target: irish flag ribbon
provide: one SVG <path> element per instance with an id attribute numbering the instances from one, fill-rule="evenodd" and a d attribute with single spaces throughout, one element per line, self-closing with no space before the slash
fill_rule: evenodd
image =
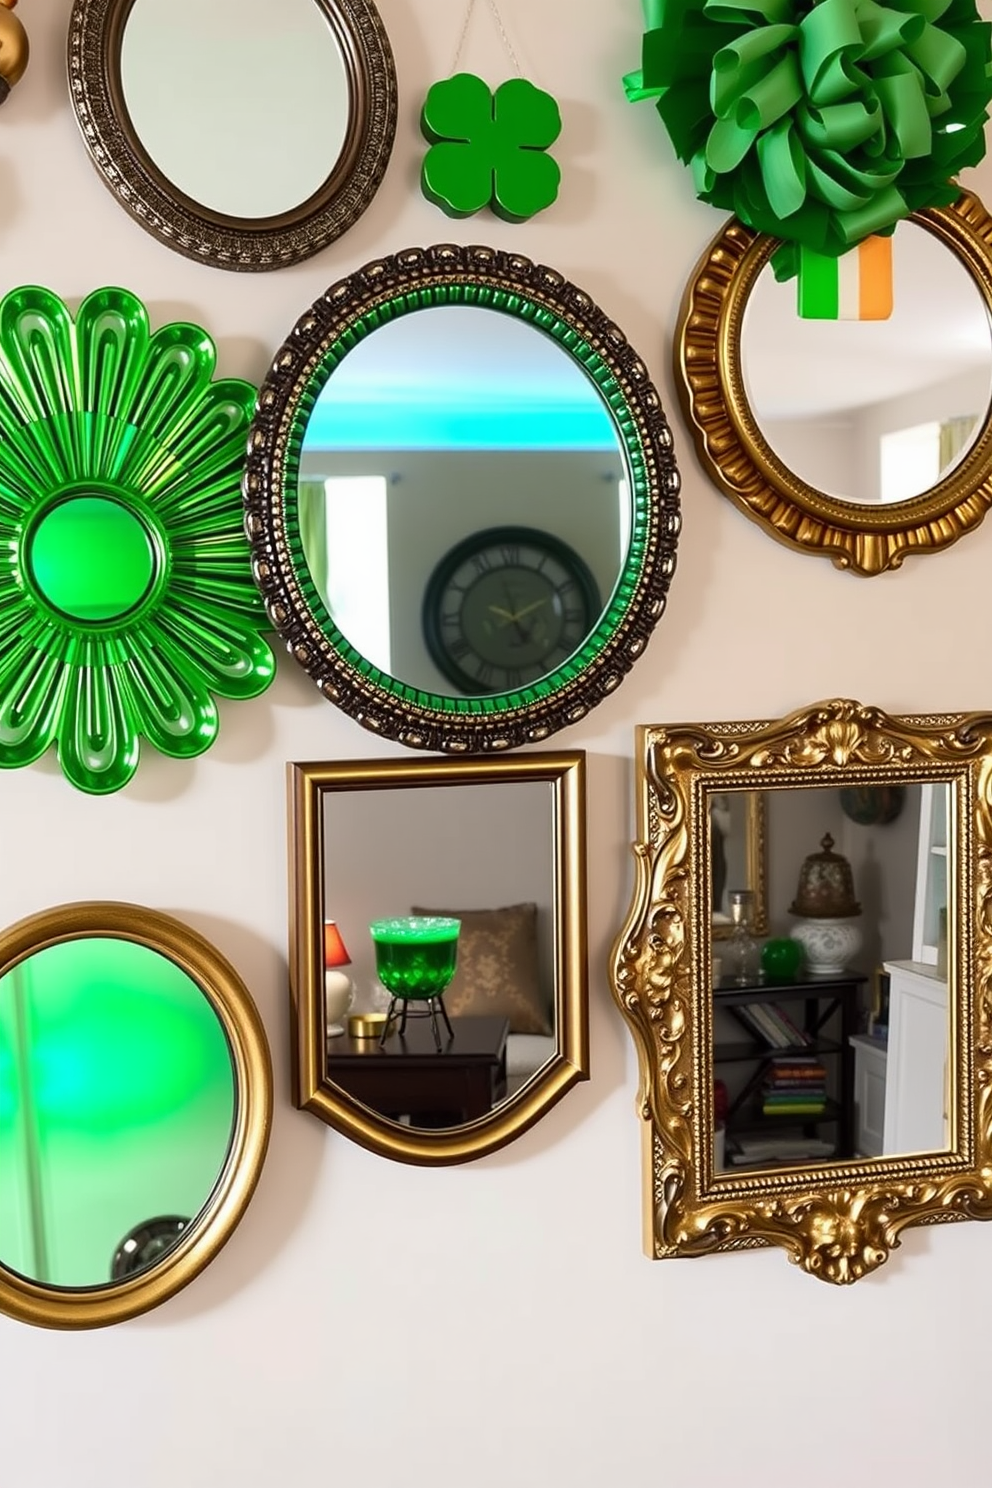
<path id="1" fill-rule="evenodd" d="M 869 236 L 855 248 L 838 257 L 820 254 L 801 244 L 799 250 L 798 292 L 798 313 L 800 318 L 839 320 L 884 320 L 891 316 L 893 305 L 892 270 L 892 236 Z"/>

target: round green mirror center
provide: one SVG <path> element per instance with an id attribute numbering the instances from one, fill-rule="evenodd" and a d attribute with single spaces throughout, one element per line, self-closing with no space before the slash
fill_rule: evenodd
<path id="1" fill-rule="evenodd" d="M 78 621 L 106 621 L 124 616 L 146 596 L 156 575 L 156 555 L 149 533 L 141 518 L 112 497 L 80 494 L 61 501 L 42 517 L 31 538 L 28 560 L 34 581 L 44 598 L 65 616 Z"/>

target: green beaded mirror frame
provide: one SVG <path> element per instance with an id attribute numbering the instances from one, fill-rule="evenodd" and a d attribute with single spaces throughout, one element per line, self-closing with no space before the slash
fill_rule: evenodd
<path id="1" fill-rule="evenodd" d="M 240 379 L 213 380 L 216 352 L 207 334 L 192 324 L 172 323 L 151 334 L 146 310 L 134 295 L 118 288 L 101 288 L 83 301 L 75 317 L 50 290 L 24 286 L 0 300 L 0 769 L 28 766 L 55 744 L 62 772 L 76 788 L 98 795 L 116 791 L 133 778 L 141 735 L 172 758 L 191 758 L 210 747 L 219 731 L 215 697 L 248 698 L 263 692 L 274 676 L 274 656 L 260 634 L 269 627 L 252 582 L 238 489 L 255 390 Z"/>
<path id="2" fill-rule="evenodd" d="M 252 547 L 254 572 L 271 621 L 292 654 L 330 701 L 375 733 L 413 748 L 456 753 L 492 752 L 539 740 L 580 719 L 616 687 L 644 648 L 665 607 L 680 526 L 679 481 L 670 429 L 645 365 L 591 298 L 556 271 L 518 255 L 483 247 L 444 245 L 407 250 L 371 263 L 330 288 L 296 323 L 261 390 L 251 433 L 245 479 L 246 530 Z M 428 692 L 385 673 L 354 648 L 335 625 L 317 591 L 304 557 L 297 493 L 303 439 L 310 414 L 326 382 L 350 350 L 384 324 L 414 310 L 468 304 L 517 317 L 551 338 L 583 367 L 609 411 L 625 458 L 631 503 L 630 538 L 619 579 L 594 628 L 575 652 L 553 671 L 517 690 L 467 698 Z"/>

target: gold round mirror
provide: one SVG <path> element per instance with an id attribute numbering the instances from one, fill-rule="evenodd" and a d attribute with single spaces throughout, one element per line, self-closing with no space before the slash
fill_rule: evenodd
<path id="1" fill-rule="evenodd" d="M 711 245 L 687 287 L 677 337 L 681 394 L 704 467 L 735 504 L 781 541 L 866 576 L 899 566 L 906 554 L 944 548 L 982 520 L 992 498 L 992 265 L 988 245 L 992 222 L 979 199 L 964 193 L 952 208 L 924 211 L 897 225 L 892 244 L 894 304 L 891 316 L 880 320 L 802 319 L 796 311 L 796 281 L 776 282 L 773 260 L 779 240 L 752 232 L 734 219 Z"/>
<path id="2" fill-rule="evenodd" d="M 0 1310 L 27 1322 L 65 1328 L 101 1326 L 133 1316 L 162 1302 L 198 1274 L 225 1242 L 244 1212 L 260 1172 L 271 1118 L 271 1071 L 265 1035 L 248 991 L 225 959 L 193 930 L 168 916 L 124 903 L 82 903 L 57 907 L 23 920 L 0 935 L 0 1270 Z"/>

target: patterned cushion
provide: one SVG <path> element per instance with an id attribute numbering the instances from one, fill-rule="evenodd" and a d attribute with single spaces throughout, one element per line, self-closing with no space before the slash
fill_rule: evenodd
<path id="1" fill-rule="evenodd" d="M 552 1034 L 551 1010 L 541 988 L 538 962 L 537 907 L 533 902 L 484 911 L 412 906 L 412 915 L 453 915 L 461 920 L 456 973 L 444 996 L 445 1007 L 451 1016 L 506 1016 L 511 1033 Z"/>

